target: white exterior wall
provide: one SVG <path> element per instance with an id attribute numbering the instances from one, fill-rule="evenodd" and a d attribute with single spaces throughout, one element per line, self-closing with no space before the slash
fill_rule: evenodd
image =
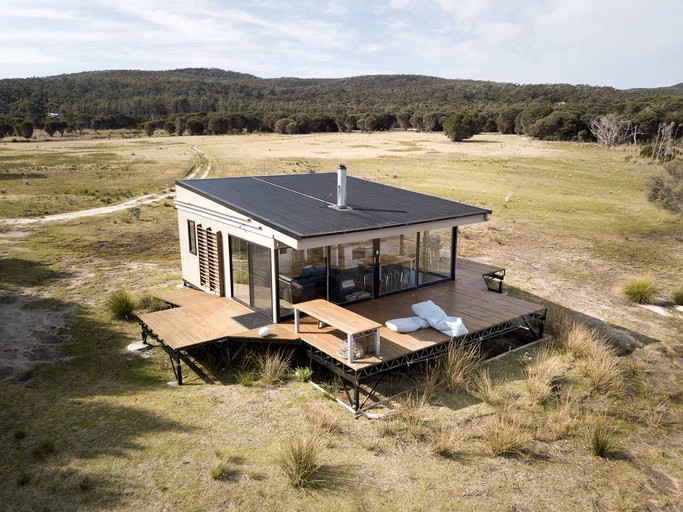
<path id="1" fill-rule="evenodd" d="M 276 243 L 271 230 L 241 215 L 195 193 L 177 186 L 176 193 L 176 207 L 178 214 L 179 237 L 182 277 L 188 283 L 200 289 L 200 281 L 198 256 L 190 252 L 187 220 L 193 220 L 196 226 L 200 225 L 205 229 L 209 228 L 214 232 L 221 231 L 223 246 L 223 264 L 226 295 L 230 295 L 231 286 L 230 279 L 230 258 L 228 236 L 232 235 L 269 248 L 273 249 Z"/>

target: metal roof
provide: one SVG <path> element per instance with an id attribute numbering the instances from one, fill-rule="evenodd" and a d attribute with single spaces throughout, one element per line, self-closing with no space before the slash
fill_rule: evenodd
<path id="1" fill-rule="evenodd" d="M 347 199 L 348 209 L 336 209 L 337 173 L 313 173 L 306 174 L 184 180 L 178 180 L 176 184 L 298 240 L 340 233 L 347 233 L 432 222 L 488 214 L 491 210 L 353 177 L 347 177 Z"/>

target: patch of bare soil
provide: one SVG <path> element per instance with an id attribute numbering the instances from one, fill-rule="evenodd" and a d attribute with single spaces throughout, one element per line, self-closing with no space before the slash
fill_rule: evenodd
<path id="1" fill-rule="evenodd" d="M 64 316 L 67 311 L 63 308 L 53 308 L 48 301 L 43 305 L 40 299 L 9 294 L 0 295 L 0 381 L 8 379 L 27 371 L 35 364 L 50 362 L 62 359 L 59 354 L 61 344 L 68 339 L 65 329 L 65 320 Z"/>

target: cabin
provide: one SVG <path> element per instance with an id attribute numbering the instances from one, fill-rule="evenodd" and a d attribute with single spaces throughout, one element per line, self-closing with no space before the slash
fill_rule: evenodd
<path id="1" fill-rule="evenodd" d="M 431 328 L 399 333 L 386 327 L 388 319 L 413 316 L 412 305 L 429 299 L 465 324 L 467 334 L 458 339 L 478 342 L 516 329 L 526 329 L 535 340 L 543 337 L 545 309 L 501 293 L 505 270 L 457 258 L 459 226 L 489 221 L 492 210 L 349 176 L 343 164 L 335 172 L 188 180 L 177 181 L 175 205 L 177 209 L 182 277 L 187 289 L 162 296 L 174 309 L 141 315 L 142 339 L 155 338 L 170 354 L 178 382 L 182 384 L 181 355 L 189 349 L 207 343 L 263 341 L 304 345 L 309 358 L 351 383 L 350 406 L 357 413 L 362 407 L 359 396 L 364 382 L 387 371 L 444 354 L 453 337 Z"/>

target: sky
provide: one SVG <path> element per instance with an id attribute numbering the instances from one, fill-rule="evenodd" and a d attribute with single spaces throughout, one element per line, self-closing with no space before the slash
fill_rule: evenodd
<path id="1" fill-rule="evenodd" d="M 409 74 L 515 83 L 561 83 L 611 86 L 619 89 L 670 86 L 683 82 L 683 0 L 349 0 L 248 0 L 34 0 L 28 1 L 0 0 L 0 78 L 27 78 L 106 69 L 164 70 L 191 67 L 219 68 L 264 77 L 334 78 L 373 74 Z"/>

